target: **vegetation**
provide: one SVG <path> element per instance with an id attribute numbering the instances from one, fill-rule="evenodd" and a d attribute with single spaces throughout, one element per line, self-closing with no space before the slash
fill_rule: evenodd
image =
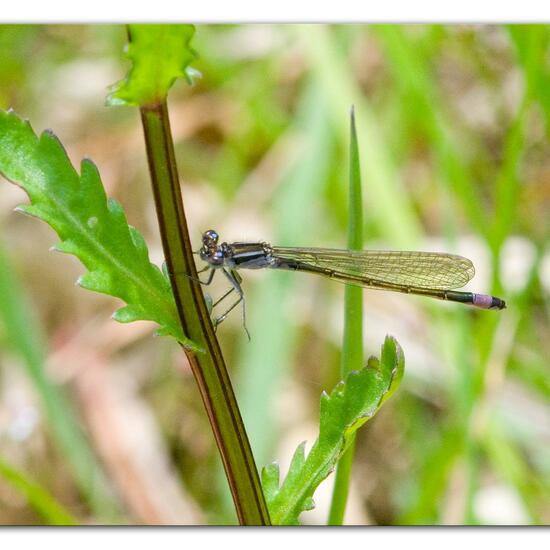
<path id="1" fill-rule="evenodd" d="M 0 41 L 6 56 L 0 70 L 0 173 L 26 191 L 31 203 L 13 185 L 0 184 L 0 346 L 2 389 L 0 396 L 0 523 L 273 523 L 436 524 L 547 523 L 550 519 L 550 462 L 546 427 L 550 415 L 547 184 L 550 120 L 549 26 L 334 25 L 134 26 L 116 26 L 0 26 Z M 211 304 L 227 290 L 221 277 L 206 289 L 197 284 L 193 253 L 207 228 L 214 227 L 224 240 L 265 240 L 281 245 L 443 250 L 471 257 L 478 271 L 471 290 L 502 295 L 509 309 L 495 313 L 409 296 L 346 288 L 344 320 L 344 287 L 321 278 L 282 272 L 243 273 L 249 343 L 237 310 L 214 333 L 208 319 Z M 12 211 L 17 208 L 44 220 L 56 231 Z M 47 253 L 50 246 L 77 257 L 87 271 L 69 257 Z M 356 132 L 349 133 L 349 108 L 355 106 Z M 383 343 L 380 359 L 364 360 Z M 179 180 L 186 217 L 178 209 Z M 331 504 L 328 495 L 333 478 L 337 479 Z M 128 37 L 127 59 L 120 54 Z"/>

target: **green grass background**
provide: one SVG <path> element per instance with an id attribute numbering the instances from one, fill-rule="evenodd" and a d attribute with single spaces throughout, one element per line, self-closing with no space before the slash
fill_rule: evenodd
<path id="1" fill-rule="evenodd" d="M 473 259 L 478 272 L 470 289 L 503 296 L 509 308 L 501 312 L 474 311 L 457 305 L 377 292 L 364 292 L 365 354 L 377 353 L 386 332 L 395 336 L 405 350 L 406 375 L 399 392 L 358 436 L 347 523 L 404 524 L 550 523 L 550 335 L 549 324 L 550 98 L 549 25 L 221 25 L 197 27 L 194 45 L 200 56 L 194 66 L 204 75 L 193 88 L 178 83 L 169 98 L 184 197 L 196 243 L 202 231 L 214 226 L 226 240 L 268 240 L 284 246 L 346 246 L 349 125 L 349 106 L 355 105 L 363 187 L 365 245 L 370 248 L 425 249 L 458 252 Z M 70 381 L 53 379 L 46 362 L 68 330 L 85 329 L 91 316 L 108 322 L 113 303 L 72 287 L 80 269 L 71 259 L 46 252 L 56 241 L 48 227 L 11 211 L 25 197 L 6 183 L 0 187 L 0 294 L 0 460 L 0 523 L 46 523 L 73 516 L 82 522 L 146 522 L 121 500 L 85 424 L 78 395 Z M 97 162 L 108 192 L 122 202 L 132 223 L 147 236 L 155 260 L 161 257 L 137 112 L 129 108 L 104 108 L 105 89 L 128 69 L 121 55 L 126 33 L 121 26 L 0 26 L 0 105 L 29 118 L 36 131 L 51 127 L 65 144 L 74 163 L 87 154 Z M 277 458 L 285 468 L 297 443 L 314 437 L 319 394 L 338 382 L 342 326 L 343 286 L 295 273 L 251 273 L 244 282 L 250 344 L 235 313 L 219 330 L 258 466 Z M 211 523 L 235 522 L 212 437 L 189 372 L 174 367 L 181 361 L 176 345 L 146 334 L 107 356 L 110 367 L 121 370 L 138 385 L 140 402 L 151 411 L 178 480 Z M 39 416 L 30 431 L 14 436 L 18 412 L 11 404 L 19 383 Z M 316 511 L 303 515 L 307 523 L 325 523 L 328 506 L 321 494 Z M 40 487 L 38 502 L 16 487 Z"/>

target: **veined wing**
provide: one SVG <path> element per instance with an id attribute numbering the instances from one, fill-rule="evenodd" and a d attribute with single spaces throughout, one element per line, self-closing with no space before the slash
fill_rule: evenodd
<path id="1" fill-rule="evenodd" d="M 293 248 L 273 247 L 273 256 L 285 260 L 292 260 L 344 275 L 363 278 L 375 283 L 378 281 L 385 284 L 398 285 L 423 289 L 452 289 L 464 286 L 476 273 L 471 261 L 461 256 L 443 253 L 403 251 L 358 251 L 320 248 Z"/>

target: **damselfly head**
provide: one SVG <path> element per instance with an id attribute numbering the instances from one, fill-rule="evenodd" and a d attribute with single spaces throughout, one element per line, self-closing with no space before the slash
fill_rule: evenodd
<path id="1" fill-rule="evenodd" d="M 210 230 L 205 231 L 202 236 L 203 246 L 207 248 L 209 248 L 216 247 L 219 239 L 219 237 L 218 233 L 214 230 L 210 229 Z"/>
<path id="2" fill-rule="evenodd" d="M 202 238 L 203 245 L 200 251 L 200 256 L 202 260 L 208 262 L 211 266 L 222 265 L 224 261 L 223 251 L 219 249 L 218 245 L 219 235 L 215 230 L 208 230 L 203 233 Z"/>

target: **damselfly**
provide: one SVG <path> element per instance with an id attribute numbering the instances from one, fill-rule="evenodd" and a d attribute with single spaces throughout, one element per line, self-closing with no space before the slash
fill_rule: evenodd
<path id="1" fill-rule="evenodd" d="M 209 278 L 202 284 L 210 284 L 216 271 L 220 269 L 231 283 L 231 289 L 212 305 L 217 305 L 231 293 L 236 292 L 238 298 L 224 314 L 214 319 L 215 326 L 222 322 L 233 309 L 245 299 L 241 285 L 242 279 L 236 270 L 266 268 L 308 272 L 324 276 L 342 283 L 375 289 L 406 293 L 462 303 L 483 309 L 505 309 L 505 303 L 502 299 L 489 295 L 453 290 L 462 287 L 474 276 L 475 270 L 471 261 L 461 256 L 445 253 L 402 251 L 381 251 L 369 250 L 361 251 L 318 248 L 301 248 L 277 247 L 265 242 L 252 243 L 240 242 L 219 244 L 219 234 L 212 229 L 202 234 L 202 246 L 198 255 L 208 264 L 200 273 L 210 269 Z M 243 305 L 243 322 L 246 331 L 244 303 Z"/>

